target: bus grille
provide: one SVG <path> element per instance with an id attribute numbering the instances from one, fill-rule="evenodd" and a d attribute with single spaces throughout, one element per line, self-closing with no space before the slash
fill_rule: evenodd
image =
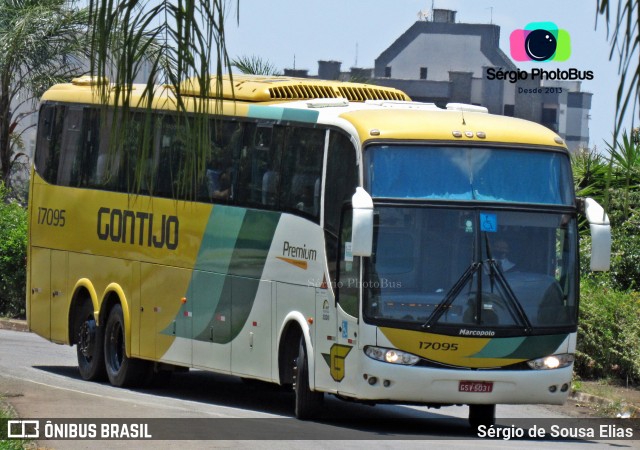
<path id="1" fill-rule="evenodd" d="M 342 97 L 346 98 L 350 101 L 382 100 L 391 100 L 404 101 L 408 100 L 407 97 L 400 92 L 395 92 L 387 90 L 377 89 L 366 87 L 339 87 L 338 89 Z"/>
<path id="2" fill-rule="evenodd" d="M 269 89 L 270 95 L 272 99 L 303 99 L 326 98 L 336 98 L 337 96 L 333 88 L 329 86 L 297 84 L 295 85 L 289 85 L 274 87 Z"/>
<path id="3" fill-rule="evenodd" d="M 400 91 L 394 91 L 386 89 L 377 89 L 369 87 L 363 87 L 343 86 L 335 87 L 327 85 L 311 84 L 293 84 L 289 85 L 283 85 L 269 88 L 270 99 L 286 99 L 299 100 L 323 98 L 335 98 L 342 97 L 354 102 L 362 102 L 368 100 L 382 100 L 405 101 L 409 100 L 407 96 Z"/>

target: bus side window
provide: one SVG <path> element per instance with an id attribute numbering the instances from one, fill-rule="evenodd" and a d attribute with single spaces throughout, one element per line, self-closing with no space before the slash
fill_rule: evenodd
<path id="1" fill-rule="evenodd" d="M 39 119 L 37 143 L 35 159 L 35 168 L 38 174 L 45 180 L 50 183 L 56 183 L 62 142 L 63 123 L 66 107 L 61 105 L 44 104 L 40 112 Z"/>
<path id="2" fill-rule="evenodd" d="M 234 162 L 234 155 L 238 154 L 241 145 L 244 125 L 242 122 L 215 119 L 210 122 L 211 134 L 211 143 L 206 163 L 204 186 L 199 196 L 199 200 L 217 203 L 231 203 L 234 199 L 234 182 L 237 174 Z"/>
<path id="3" fill-rule="evenodd" d="M 276 126 L 269 124 L 247 124 L 244 143 L 237 159 L 239 164 L 237 181 L 238 203 L 245 206 L 252 206 L 267 209 L 277 209 L 280 204 L 279 200 L 280 184 L 281 157 L 285 134 L 285 128 L 281 126 Z"/>
<path id="4" fill-rule="evenodd" d="M 91 184 L 100 188 L 113 191 L 118 190 L 118 182 L 121 153 L 120 149 L 113 149 L 111 146 L 112 135 L 116 132 L 112 127 L 114 120 L 114 114 L 112 110 L 100 111 L 98 130 L 99 141 L 96 161 L 96 165 Z"/>
<path id="5" fill-rule="evenodd" d="M 319 205 L 324 144 L 326 134 L 326 130 L 299 127 L 291 128 L 288 134 L 282 160 L 282 171 L 284 175 L 281 180 L 281 209 L 310 217 L 314 219 L 319 219 Z"/>
<path id="6" fill-rule="evenodd" d="M 85 187 L 89 187 L 92 183 L 94 179 L 94 173 L 96 169 L 99 146 L 99 111 L 94 108 L 85 108 L 83 121 L 81 142 L 72 171 L 70 183 L 71 186 Z"/>
<path id="7" fill-rule="evenodd" d="M 159 139 L 160 150 L 155 185 L 156 192 L 158 196 L 168 198 L 178 198 L 177 191 L 178 172 L 181 162 L 183 147 L 184 147 L 179 127 L 174 116 L 167 115 L 162 118 L 161 132 Z"/>
<path id="8" fill-rule="evenodd" d="M 83 119 L 84 108 L 80 107 L 70 107 L 67 112 L 64 121 L 62 139 L 62 150 L 58 168 L 57 185 L 69 186 L 71 182 L 73 173 L 76 173 L 78 169 L 76 168 L 78 153 L 82 149 Z"/>
<path id="9" fill-rule="evenodd" d="M 273 176 L 277 171 L 279 164 L 277 165 L 278 143 L 274 142 L 273 136 L 276 132 L 274 127 L 270 125 L 264 127 L 258 123 L 253 144 L 251 148 L 250 200 L 250 204 L 255 205 L 264 205 L 269 196 L 264 192 L 264 188 L 270 189 L 274 191 L 278 188 L 274 180 L 274 176 L 271 177 L 266 173 L 271 172 Z M 271 207 L 276 203 L 271 200 Z M 268 182 L 265 185 L 265 176 Z M 276 164 L 275 171 L 273 165 Z"/>
<path id="10" fill-rule="evenodd" d="M 282 176 L 281 172 L 282 168 L 282 151 L 284 146 L 285 134 L 285 128 L 279 126 L 275 126 L 272 135 L 271 144 L 264 171 L 261 176 L 261 186 L 259 178 L 257 181 L 260 189 L 261 201 L 261 205 L 268 209 L 277 209 L 280 205 L 281 180 Z"/>
<path id="11" fill-rule="evenodd" d="M 145 170 L 142 168 L 137 168 L 139 162 L 137 158 L 139 154 L 139 148 L 142 144 L 143 140 L 144 126 L 144 113 L 130 112 L 128 117 L 124 119 L 125 121 L 125 129 L 117 150 L 120 156 L 119 160 L 120 166 L 118 170 L 118 191 L 131 193 L 138 191 L 141 187 L 135 186 L 136 170 Z"/>
<path id="12" fill-rule="evenodd" d="M 242 206 L 250 206 L 255 205 L 252 196 L 254 192 L 254 182 L 253 177 L 255 164 L 254 161 L 255 153 L 253 147 L 256 141 L 257 135 L 257 127 L 255 123 L 247 123 L 244 128 L 244 133 L 238 141 L 242 143 L 234 148 L 234 159 L 237 169 L 236 185 L 237 189 L 236 198 L 236 202 Z"/>

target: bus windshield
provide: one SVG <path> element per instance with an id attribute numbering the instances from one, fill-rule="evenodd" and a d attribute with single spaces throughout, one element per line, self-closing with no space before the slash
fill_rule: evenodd
<path id="1" fill-rule="evenodd" d="M 555 205 L 572 205 L 574 200 L 569 160 L 567 156 L 559 152 L 517 149 L 414 145 L 371 145 L 366 151 L 369 192 L 373 197 L 384 198 L 503 202 Z"/>
<path id="2" fill-rule="evenodd" d="M 500 327 L 531 331 L 537 329 L 576 326 L 575 274 L 576 262 L 575 220 L 570 214 L 511 211 L 479 208 L 449 208 L 389 206 L 377 205 L 373 256 L 366 259 L 363 309 L 366 319 L 377 323 L 404 322 L 410 327 L 467 326 L 496 328 Z"/>

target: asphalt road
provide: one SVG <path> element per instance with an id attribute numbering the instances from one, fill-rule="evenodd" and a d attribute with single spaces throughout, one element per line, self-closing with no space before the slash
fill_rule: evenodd
<path id="1" fill-rule="evenodd" d="M 80 379 L 76 367 L 75 348 L 52 344 L 33 334 L 0 329 L 0 394 L 6 397 L 23 419 L 51 419 L 57 422 L 78 422 L 83 419 L 100 427 L 102 422 L 125 422 L 149 424 L 156 436 L 166 436 L 180 441 L 158 440 L 41 440 L 39 446 L 50 449 L 141 448 L 257 448 L 371 448 L 424 448 L 425 444 L 445 448 L 558 448 L 579 448 L 640 447 L 637 441 L 621 441 L 607 442 L 599 440 L 562 442 L 523 440 L 481 439 L 467 426 L 467 407 L 450 407 L 437 410 L 418 407 L 379 405 L 375 407 L 344 402 L 327 395 L 324 416 L 320 421 L 304 422 L 292 419 L 294 395 L 269 384 L 247 384 L 235 377 L 198 371 L 176 374 L 163 386 L 134 390 L 114 388 L 107 383 L 90 383 Z M 497 411 L 498 423 L 514 418 L 536 418 L 564 424 L 569 420 L 558 407 L 522 405 L 499 405 Z M 203 437 L 208 440 L 193 440 Z"/>

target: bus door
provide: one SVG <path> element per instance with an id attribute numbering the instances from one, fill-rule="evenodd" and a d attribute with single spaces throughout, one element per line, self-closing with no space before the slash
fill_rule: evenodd
<path id="1" fill-rule="evenodd" d="M 338 392 L 346 394 L 355 394 L 356 390 L 354 386 L 358 372 L 357 362 L 358 358 L 356 357 L 359 337 L 359 320 L 361 283 L 360 268 L 361 258 L 353 255 L 351 251 L 352 209 L 348 207 L 343 210 L 341 225 L 338 261 L 337 294 L 338 299 L 337 304 L 337 341 L 333 351 L 332 374 L 338 385 Z"/>
<path id="2" fill-rule="evenodd" d="M 316 307 L 315 320 L 315 330 L 316 334 L 314 352 L 315 350 L 315 383 L 316 389 L 320 389 L 326 391 L 336 392 L 336 374 L 340 367 L 334 368 L 338 350 L 337 333 L 337 323 L 336 304 L 333 296 L 324 281 L 319 286 L 315 288 L 315 303 Z"/>

